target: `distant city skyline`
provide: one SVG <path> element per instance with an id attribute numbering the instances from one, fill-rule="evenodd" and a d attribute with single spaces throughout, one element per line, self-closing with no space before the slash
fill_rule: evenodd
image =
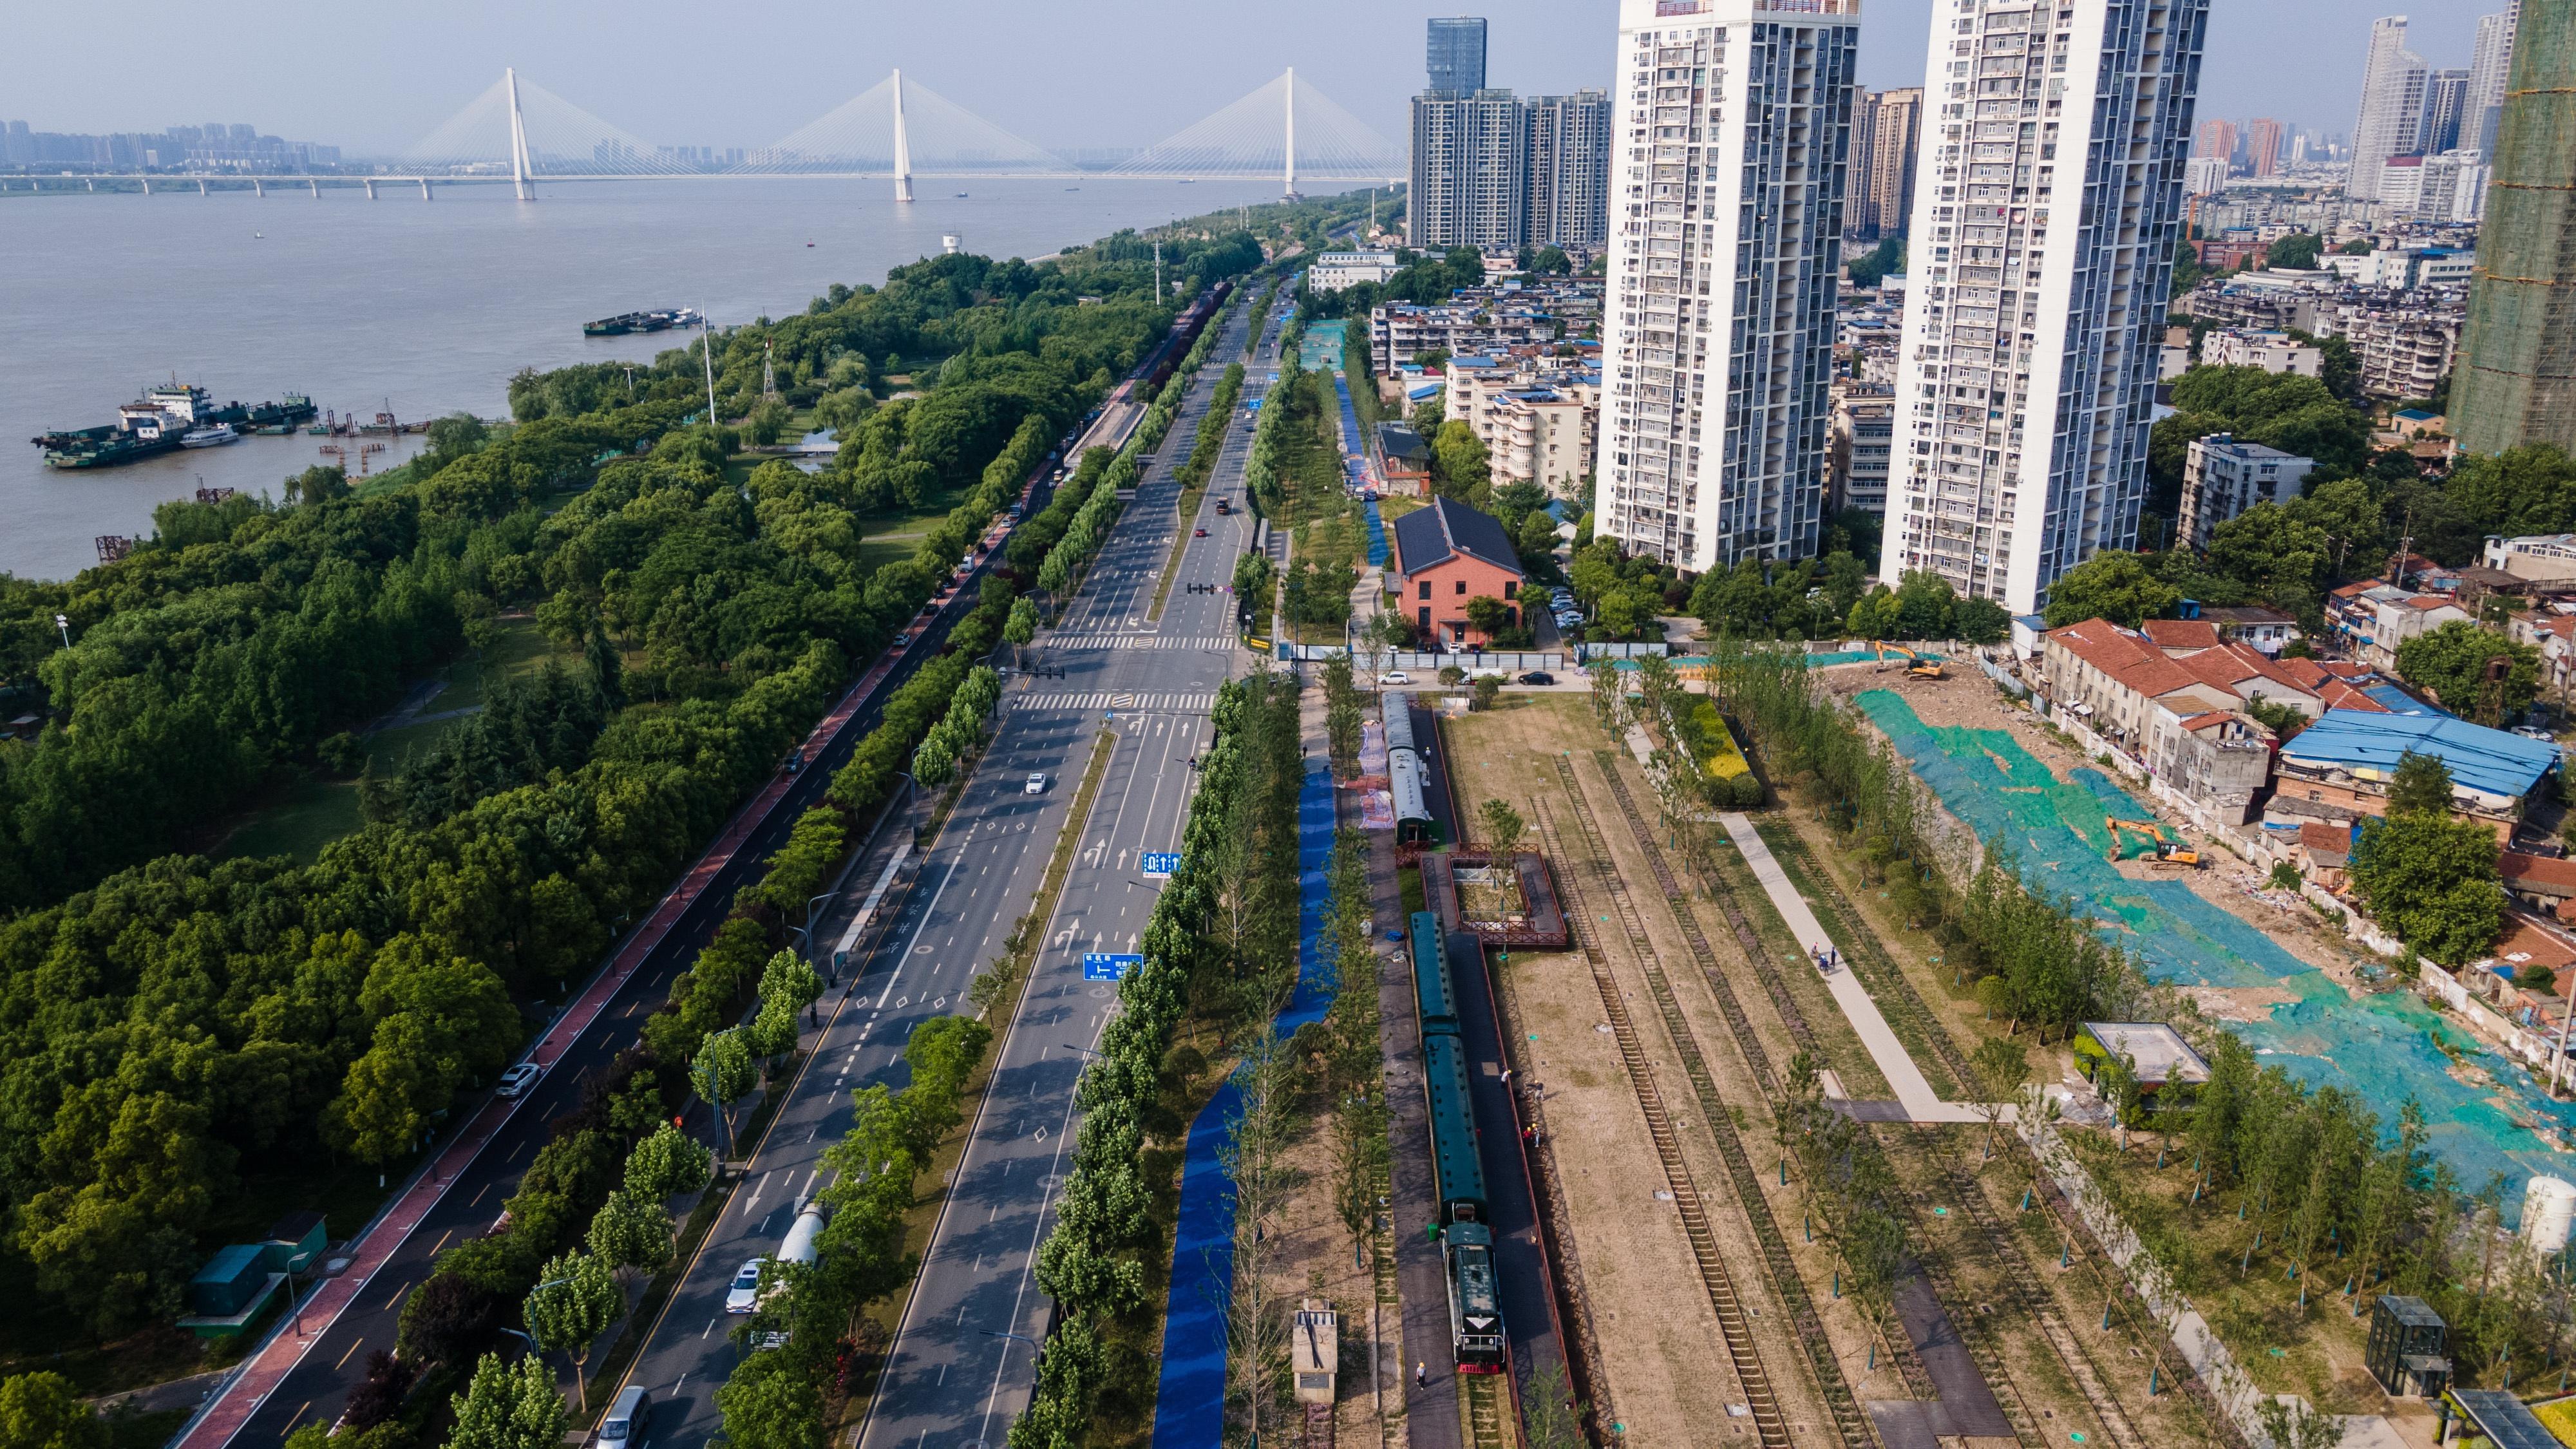
<path id="1" fill-rule="evenodd" d="M 479 0 L 426 9 L 243 0 L 228 25 L 170 51 L 102 46 L 88 8 L 40 0 L 12 19 L 12 36 L 49 64 L 15 76 L 0 115 L 50 132 L 155 132 L 213 115 L 247 118 L 262 131 L 336 145 L 351 155 L 391 155 L 417 142 L 489 86 L 506 64 L 621 127 L 665 146 L 764 146 L 863 91 L 896 65 L 993 122 L 1060 152 L 1146 146 L 1245 94 L 1288 65 L 1398 146 L 1405 140 L 1408 99 L 1422 87 L 1422 25 L 1433 16 L 1479 15 L 1489 21 L 1489 71 L 1525 94 L 1566 93 L 1610 84 L 1618 18 L 1608 0 L 1433 3 L 1392 9 L 1355 0 L 1315 0 L 1296 25 L 1254 31 L 1230 12 L 1165 0 L 1096 8 L 1004 0 L 967 12 L 884 5 L 849 11 L 774 4 L 707 26 L 700 8 L 643 0 L 609 13 L 596 7 L 526 7 Z M 2407 14 L 2410 46 L 2437 69 L 2470 66 L 2479 16 L 2503 8 L 2504 0 L 2439 0 L 2383 7 L 2342 0 L 2216 0 L 2209 28 L 2199 115 L 2276 118 L 2307 132 L 2349 132 L 2372 19 Z M 1863 15 L 1858 81 L 1872 90 L 1921 85 L 1931 0 L 1869 0 Z M 300 61 L 292 84 L 279 84 L 279 35 L 327 36 L 323 65 Z M 1108 76 L 1154 78 L 1151 84 L 1096 84 Z"/>

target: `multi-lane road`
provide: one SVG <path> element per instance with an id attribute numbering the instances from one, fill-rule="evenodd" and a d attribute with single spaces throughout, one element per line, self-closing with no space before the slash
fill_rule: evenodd
<path id="1" fill-rule="evenodd" d="M 659 1400 L 650 1441 L 663 1449 L 696 1449 L 721 1427 L 712 1392 L 744 1352 L 722 1308 L 729 1279 L 744 1262 L 776 1250 L 800 1203 L 829 1182 L 821 1157 L 850 1123 L 852 1090 L 905 1079 L 899 1054 L 914 1025 L 962 1009 L 974 975 L 990 966 L 1034 898 L 1097 739 L 1107 731 L 1112 749 L 1024 995 L 1003 1039 L 863 1433 L 871 1446 L 995 1444 L 1025 1402 L 1047 1310 L 1030 1268 L 1064 1170 L 1075 1080 L 1115 1001 L 1110 985 L 1083 980 L 1082 955 L 1131 949 L 1159 888 L 1140 874 L 1141 853 L 1176 848 L 1214 693 L 1240 659 L 1229 593 L 1192 593 L 1186 584 L 1224 584 L 1251 525 L 1241 510 L 1217 518 L 1209 501 L 1239 488 L 1248 429 L 1238 415 L 1200 517 L 1178 519 L 1176 477 L 1223 364 L 1243 355 L 1249 322 L 1233 320 L 1076 600 L 1036 649 L 1063 677 L 1018 678 L 1004 695 L 994 740 L 914 877 L 900 913 L 840 990 L 827 995 L 805 1069 L 629 1374 Z M 816 939 L 831 941 L 877 874 L 871 866 L 849 876 L 850 893 L 827 909 Z M 1209 529 L 1187 540 L 1161 620 L 1146 617 L 1178 529 Z M 1049 777 L 1044 794 L 1025 793 L 1032 772 Z"/>
<path id="2" fill-rule="evenodd" d="M 578 1107 L 585 1079 L 608 1065 L 728 912 L 737 889 L 755 879 L 800 812 L 818 802 L 831 776 L 880 715 L 883 701 L 941 642 L 974 593 L 970 579 L 958 599 L 875 684 L 872 696 L 770 808 L 766 820 L 703 887 L 590 1026 L 563 1050 L 548 1072 L 380 1265 L 375 1265 L 346 1307 L 325 1323 L 287 1329 L 292 1366 L 259 1398 L 236 1386 L 190 1429 L 188 1443 L 214 1449 L 274 1449 L 299 1425 L 335 1421 L 372 1350 L 392 1348 L 404 1299 L 428 1276 L 440 1250 L 488 1230 L 556 1118 Z M 1037 769 L 1077 755 L 1081 720 L 1038 713 L 1011 720 L 1008 760 L 990 764 L 957 818 L 974 821 L 977 870 L 999 862 L 995 841 L 1026 838 L 1060 824 L 1070 788 L 1012 803 L 1021 813 L 975 814 L 1001 787 L 998 772 L 1020 762 Z M 926 955 L 918 968 L 878 967 L 865 1002 L 844 1003 L 827 1043 L 843 1055 L 808 1072 L 808 1083 L 832 1084 L 852 1045 L 902 1041 L 884 1025 L 869 1029 L 877 1010 L 918 1013 L 931 1002 L 958 1003 L 964 968 L 948 967 L 946 980 Z M 768 1136 L 783 1160 L 800 1128 L 811 1139 L 821 1127 L 807 1092 Z M 770 1211 L 786 1189 L 783 1175 L 774 1182 L 756 1180 L 727 1215 L 728 1227 L 745 1213 Z M 1086 432 L 1082 445 L 1115 440 L 1131 418 L 1105 417 Z M 676 1309 L 644 1362 L 659 1363 L 680 1310 Z M 941 946 L 906 924 L 908 949 Z M 947 882 L 944 876 L 914 897 L 929 905 Z M 977 898 L 1002 911 L 999 881 Z M 962 823 L 948 832 L 953 856 L 967 836 Z M 956 895 L 975 895 L 967 882 L 958 881 Z"/>

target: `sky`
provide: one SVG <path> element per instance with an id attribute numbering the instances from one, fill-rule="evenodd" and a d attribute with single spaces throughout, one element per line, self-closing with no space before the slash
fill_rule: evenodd
<path id="1" fill-rule="evenodd" d="M 505 64 L 584 108 L 656 144 L 755 147 L 772 142 L 874 84 L 892 67 L 1025 138 L 1054 148 L 1146 146 L 1267 82 L 1285 65 L 1393 141 L 1406 127 L 1405 98 L 1422 84 L 1422 18 L 1434 14 L 1480 13 L 1490 19 L 1489 83 L 1539 95 L 1608 84 L 1615 37 L 1615 0 L 1490 0 L 1464 7 L 1375 0 L 1305 0 L 1288 7 L 1230 0 L 1121 0 L 1112 4 L 993 0 L 972 4 L 879 0 L 742 0 L 715 5 L 657 0 L 445 0 L 435 5 L 392 5 L 351 0 L 233 0 L 181 45 L 124 45 L 111 40 L 88 0 L 16 0 L 6 27 L 13 53 L 46 61 L 13 67 L 0 87 L 0 117 L 55 131 L 156 131 L 172 124 L 249 121 L 263 132 L 388 155 L 413 144 L 492 84 Z M 2350 130 L 2373 6 L 2354 0 L 2213 0 L 2199 115 L 2239 119 L 2264 114 L 2335 134 Z M 1872 88 L 1920 84 L 1931 0 L 1865 0 L 1861 80 Z M 2501 0 L 2416 0 L 2411 45 L 2434 66 L 2467 66 L 2477 14 L 2502 8 Z"/>

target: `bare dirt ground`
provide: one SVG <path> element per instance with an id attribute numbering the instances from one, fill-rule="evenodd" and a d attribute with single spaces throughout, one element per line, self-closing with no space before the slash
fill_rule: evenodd
<path id="1" fill-rule="evenodd" d="M 1693 1256 L 1666 1192 L 1666 1179 L 1584 956 L 1514 953 L 1507 971 L 1505 1008 L 1526 1050 L 1537 1051 L 1549 1130 L 1568 1189 L 1580 1259 L 1618 1415 L 1635 1443 L 1751 1442 L 1751 1422 L 1717 1412 L 1711 1387 L 1725 1385 L 1724 1403 L 1744 1401 Z M 1763 1365 L 1798 1445 L 1835 1443 L 1835 1431 L 1783 1305 L 1766 1278 L 1760 1247 L 1713 1135 L 1577 826 L 1554 760 L 1569 751 L 1596 821 L 1739 1133 L 1758 1162 L 1777 1154 L 1769 1102 L 1729 1030 L 1588 752 L 1604 743 L 1584 701 L 1574 698 L 1527 698 L 1449 722 L 1462 811 L 1472 816 L 1484 798 L 1502 798 L 1534 825 L 1544 809 L 1573 860 L 1553 860 L 1561 886 L 1579 892 L 1594 927 L 1677 1129 L 1685 1170 L 1708 1206 L 1723 1261 L 1750 1313 Z M 1870 1341 L 1854 1305 L 1830 1297 L 1831 1260 L 1804 1244 L 1793 1189 L 1770 1209 L 1785 1231 L 1847 1376 L 1864 1397 L 1905 1392 L 1884 1356 L 1879 1379 L 1863 1382 Z"/>
<path id="2" fill-rule="evenodd" d="M 1356 1263 L 1351 1237 L 1333 1204 L 1335 1114 L 1321 1111 L 1308 1118 L 1309 1128 L 1285 1155 L 1294 1185 L 1265 1235 L 1267 1280 L 1285 1310 L 1306 1297 L 1322 1298 L 1341 1313 L 1338 1397 L 1335 1420 L 1336 1442 L 1373 1445 L 1378 1439 L 1377 1399 L 1371 1392 L 1368 1311 L 1375 1292 L 1373 1271 Z"/>

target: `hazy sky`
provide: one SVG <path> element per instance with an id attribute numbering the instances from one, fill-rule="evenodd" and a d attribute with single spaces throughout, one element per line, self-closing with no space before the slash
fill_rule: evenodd
<path id="1" fill-rule="evenodd" d="M 1538 94 L 1608 83 L 1617 14 L 1612 0 L 1493 0 L 1468 7 L 1343 0 L 1252 6 L 1225 0 L 1120 0 L 1114 4 L 989 0 L 979 3 L 843 3 L 461 0 L 396 5 L 329 0 L 231 0 L 172 43 L 125 44 L 89 2 L 17 0 L 4 28 L 19 63 L 0 84 L 0 119 L 24 119 L 41 131 L 157 130 L 168 124 L 249 121 L 265 132 L 384 154 L 409 146 L 490 85 L 505 65 L 653 143 L 763 146 L 874 84 L 893 66 L 1026 138 L 1055 147 L 1147 145 L 1256 87 L 1287 65 L 1391 139 L 1402 137 L 1405 97 L 1422 84 L 1423 16 L 1480 12 L 1492 21 L 1489 83 Z M 2338 133 L 2350 130 L 2372 6 L 2359 0 L 2214 0 L 2200 115 L 2269 115 Z M 1930 0 L 1868 0 L 1861 78 L 1873 87 L 1920 84 Z M 2437 67 L 2467 65 L 2478 13 L 2502 8 L 2501 0 L 2423 0 L 2412 8 L 2412 46 Z"/>

